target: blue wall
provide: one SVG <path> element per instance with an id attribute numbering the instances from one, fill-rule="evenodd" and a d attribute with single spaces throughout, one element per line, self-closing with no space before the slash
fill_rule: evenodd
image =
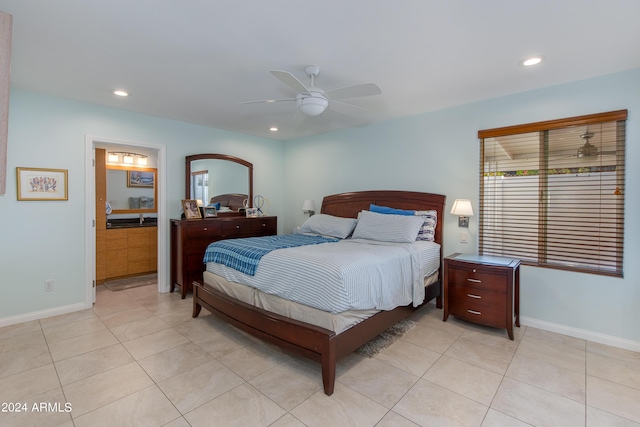
<path id="1" fill-rule="evenodd" d="M 167 190 L 168 217 L 177 219 L 181 213 L 180 200 L 184 198 L 184 185 L 185 155 L 201 153 L 220 153 L 234 155 L 254 163 L 254 192 L 270 197 L 272 214 L 279 215 L 282 202 L 283 180 L 283 142 L 265 139 L 199 126 L 17 90 L 12 90 L 10 95 L 7 188 L 6 194 L 0 197 L 0 255 L 0 325 L 10 323 L 32 312 L 50 312 L 59 307 L 75 307 L 84 303 L 87 287 L 85 281 L 85 204 L 94 202 L 85 200 L 85 135 L 98 136 L 107 139 L 166 146 L 167 165 L 165 186 Z M 15 167 L 27 167 L 67 169 L 69 182 L 68 201 L 17 201 Z M 44 293 L 44 280 L 55 280 L 55 291 Z M 164 251 L 168 266 L 168 246 Z M 161 225 L 168 230 L 168 221 Z"/>
<path id="2" fill-rule="evenodd" d="M 346 191 L 381 189 L 402 189 L 446 194 L 449 208 L 456 198 L 471 199 L 474 207 L 478 207 L 478 130 L 624 109 L 628 109 L 626 194 L 625 259 L 623 279 L 529 267 L 523 267 L 521 278 L 521 314 L 530 325 L 640 350 L 640 265 L 635 260 L 640 259 L 640 232 L 637 221 L 628 213 L 640 211 L 640 165 L 639 122 L 635 118 L 640 115 L 640 69 L 628 72 L 512 95 L 378 124 L 291 141 L 285 147 L 285 173 L 286 195 L 284 211 L 296 213 L 285 218 L 284 230 L 292 229 L 306 219 L 300 208 L 304 199 L 314 199 L 319 206 L 323 195 Z M 477 221 L 471 216 L 469 244 L 460 243 L 457 217 L 447 214 L 445 220 L 444 254 L 477 252 Z"/>
<path id="3" fill-rule="evenodd" d="M 640 351 L 640 264 L 634 261 L 640 258 L 639 227 L 630 212 L 640 211 L 640 162 L 639 125 L 633 118 L 640 113 L 640 69 L 533 91 L 347 130 L 284 142 L 274 141 L 16 90 L 11 93 L 6 195 L 0 197 L 0 254 L 0 293 L 0 323 L 35 312 L 81 303 L 85 293 L 84 160 L 84 135 L 163 145 L 167 148 L 167 201 L 170 218 L 179 216 L 184 183 L 184 155 L 206 152 L 216 152 L 244 158 L 254 163 L 254 191 L 271 199 L 271 213 L 279 216 L 280 233 L 288 233 L 305 220 L 301 205 L 305 199 L 314 199 L 319 208 L 323 195 L 346 191 L 381 189 L 413 190 L 446 194 L 449 207 L 455 198 L 467 198 L 478 205 L 478 149 L 477 130 L 624 109 L 628 109 L 625 250 L 624 279 L 528 267 L 521 269 L 521 313 L 526 324 Z M 16 202 L 15 167 L 45 167 L 69 169 L 69 200 L 65 202 Z M 475 252 L 477 247 L 477 222 L 472 216 L 469 230 L 471 239 L 468 244 L 460 243 L 456 218 L 446 213 L 444 253 Z M 56 291 L 45 293 L 43 287 L 46 279 L 56 280 Z"/>

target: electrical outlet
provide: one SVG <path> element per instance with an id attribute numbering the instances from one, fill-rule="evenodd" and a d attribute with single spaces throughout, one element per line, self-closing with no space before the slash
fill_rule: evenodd
<path id="1" fill-rule="evenodd" d="M 49 280 L 45 280 L 44 286 L 44 290 L 47 291 L 53 291 L 54 289 L 54 280 L 50 279 Z"/>

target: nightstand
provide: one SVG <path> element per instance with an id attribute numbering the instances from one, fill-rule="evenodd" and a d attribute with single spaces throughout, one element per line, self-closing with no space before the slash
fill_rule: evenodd
<path id="1" fill-rule="evenodd" d="M 446 321 L 450 314 L 464 320 L 492 327 L 506 328 L 510 339 L 514 339 L 513 333 L 514 315 L 516 326 L 520 327 L 519 316 L 519 276 L 520 260 L 502 257 L 461 254 L 457 253 L 444 258 L 444 312 L 443 321 Z"/>

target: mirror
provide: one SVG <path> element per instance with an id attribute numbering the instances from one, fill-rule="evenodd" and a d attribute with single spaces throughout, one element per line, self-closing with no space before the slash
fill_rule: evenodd
<path id="1" fill-rule="evenodd" d="M 244 160 L 233 156 L 221 154 L 198 154 L 186 157 L 185 180 L 185 198 L 190 199 L 202 200 L 206 206 L 211 198 L 221 194 L 247 194 L 249 200 L 253 200 L 253 164 Z"/>
<path id="2" fill-rule="evenodd" d="M 106 164 L 106 176 L 107 198 L 112 208 L 112 214 L 147 213 L 157 213 L 157 168 L 132 168 L 125 166 L 119 166 Z"/>

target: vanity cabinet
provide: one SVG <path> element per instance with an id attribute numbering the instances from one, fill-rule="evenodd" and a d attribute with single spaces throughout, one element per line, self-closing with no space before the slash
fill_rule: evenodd
<path id="1" fill-rule="evenodd" d="M 102 256 L 105 260 L 105 276 L 103 282 L 111 279 L 152 273 L 157 271 L 157 227 L 133 227 L 129 228 L 109 229 L 104 230 L 106 244 Z"/>
<path id="2" fill-rule="evenodd" d="M 174 292 L 176 285 L 181 287 L 181 297 L 184 299 L 188 290 L 192 289 L 192 282 L 202 283 L 205 266 L 203 262 L 204 254 L 208 245 L 215 241 L 234 238 L 266 236 L 277 234 L 277 217 L 273 216 L 265 217 L 250 218 L 235 216 L 191 220 L 171 220 L 171 280 L 170 291 Z"/>

